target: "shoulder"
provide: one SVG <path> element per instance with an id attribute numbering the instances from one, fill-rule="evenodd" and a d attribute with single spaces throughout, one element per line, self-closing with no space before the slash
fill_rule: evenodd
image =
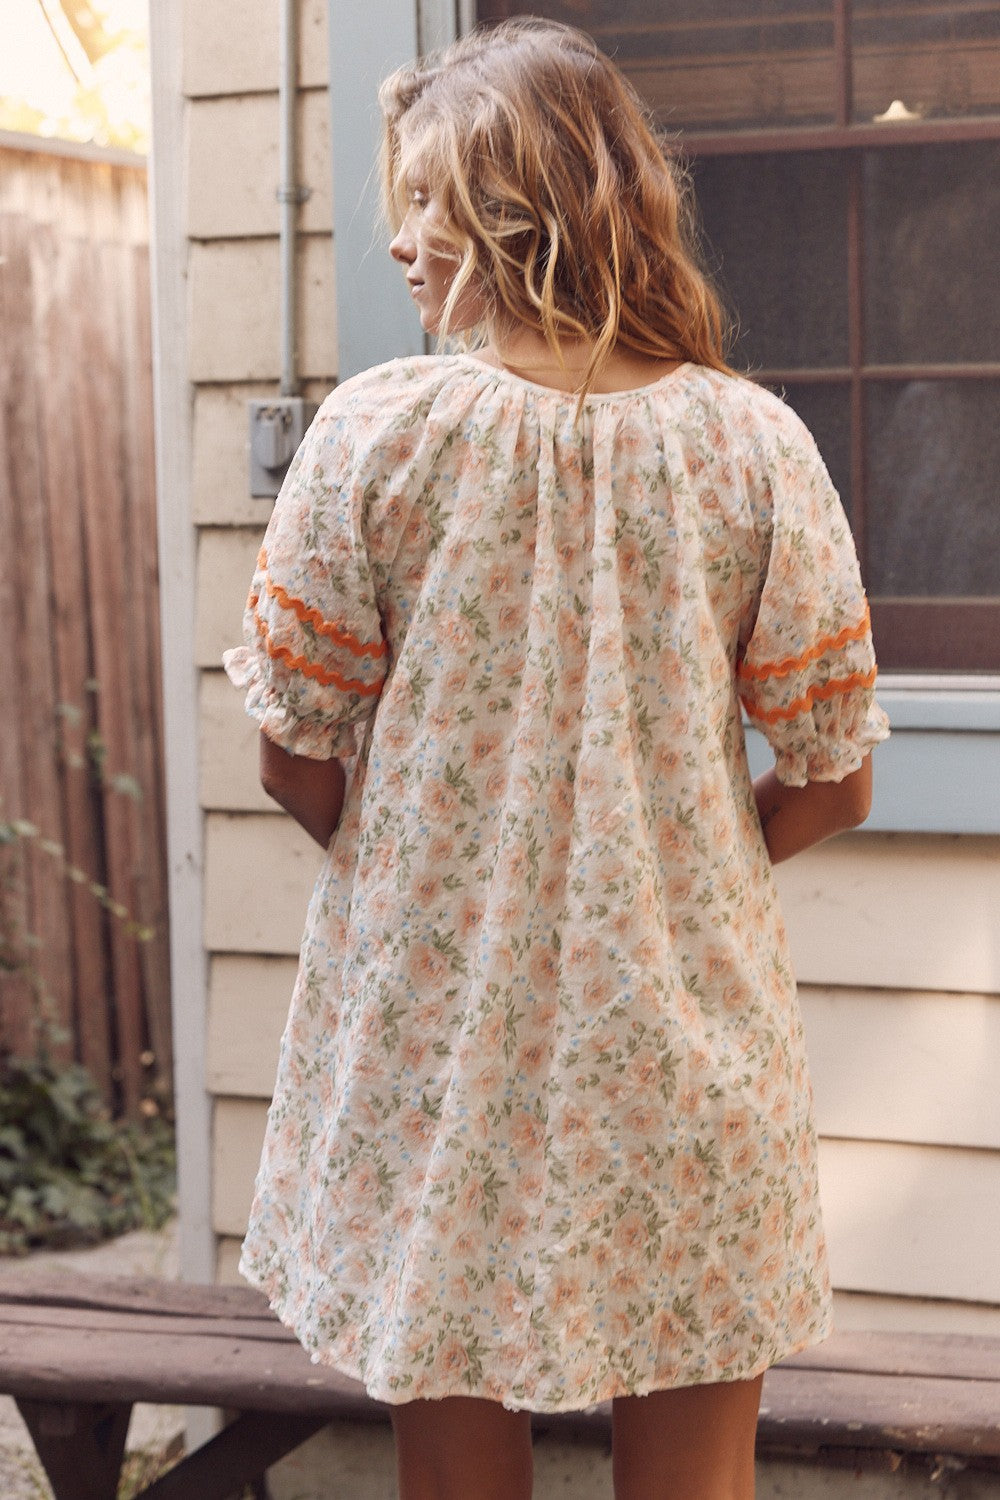
<path id="1" fill-rule="evenodd" d="M 415 356 L 397 359 L 362 372 L 340 383 L 322 404 L 311 426 L 308 441 L 313 461 L 327 472 L 342 474 L 346 467 L 361 475 L 395 466 L 430 439 L 458 428 L 474 394 L 468 364 L 450 356 Z"/>
<path id="2" fill-rule="evenodd" d="M 389 424 L 426 411 L 448 387 L 462 377 L 455 360 L 445 356 L 413 356 L 393 360 L 359 373 L 338 384 L 322 404 L 316 420 L 332 424 L 349 417 L 353 423 L 369 420 L 381 424 Z"/>
<path id="3" fill-rule="evenodd" d="M 803 421 L 781 397 L 743 376 L 727 374 L 702 367 L 697 369 L 697 387 L 706 401 L 715 406 L 727 429 L 735 437 L 745 439 L 750 446 L 778 451 L 799 449 L 806 453 L 816 453 L 815 441 Z"/>
<path id="4" fill-rule="evenodd" d="M 699 382 L 712 415 L 708 424 L 710 437 L 727 448 L 727 457 L 736 464 L 744 483 L 747 496 L 757 515 L 768 520 L 776 508 L 795 508 L 814 504 L 824 510 L 839 504 L 833 483 L 812 434 L 794 410 L 776 394 L 746 378 L 701 369 Z"/>
<path id="5" fill-rule="evenodd" d="M 297 456 L 294 482 L 310 487 L 325 506 L 334 503 L 363 509 L 367 516 L 379 496 L 410 497 L 421 487 L 433 455 L 453 443 L 478 395 L 467 363 L 452 357 L 417 356 L 394 360 L 360 373 L 339 384 L 322 403 Z"/>

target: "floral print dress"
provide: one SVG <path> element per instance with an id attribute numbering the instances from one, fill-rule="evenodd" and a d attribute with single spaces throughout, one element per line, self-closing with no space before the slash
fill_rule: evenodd
<path id="1" fill-rule="evenodd" d="M 868 613 L 847 523 L 810 435 L 784 403 L 751 383 L 689 364 L 639 390 L 576 399 L 459 355 L 398 360 L 346 382 L 327 399 L 296 458 L 267 530 L 246 613 L 246 647 L 227 653 L 227 668 L 264 732 L 282 747 L 313 757 L 356 757 L 344 812 L 314 890 L 241 1266 L 315 1358 L 357 1377 L 387 1403 L 465 1393 L 540 1412 L 574 1409 L 619 1395 L 750 1376 L 828 1333 L 830 1297 L 817 1188 L 810 1086 L 787 946 L 747 769 L 740 705 L 771 741 L 783 782 L 843 778 L 888 730 L 876 703 Z"/>

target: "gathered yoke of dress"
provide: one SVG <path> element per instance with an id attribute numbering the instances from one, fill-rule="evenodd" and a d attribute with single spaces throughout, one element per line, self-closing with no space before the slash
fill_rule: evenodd
<path id="1" fill-rule="evenodd" d="M 746 762 L 741 706 L 772 743 L 781 780 L 841 779 L 887 731 L 876 702 L 868 613 L 847 522 L 811 437 L 786 405 L 754 384 L 688 364 L 642 390 L 576 399 L 459 355 L 399 360 L 344 383 L 324 404 L 291 469 L 262 548 L 246 614 L 246 644 L 226 661 L 264 733 L 293 753 L 356 758 L 344 811 L 311 902 L 242 1266 L 315 1356 L 359 1377 L 384 1401 L 469 1393 L 536 1410 L 573 1409 L 620 1394 L 751 1375 L 828 1332 L 830 1296 L 816 1186 L 816 1144 L 794 980 Z"/>

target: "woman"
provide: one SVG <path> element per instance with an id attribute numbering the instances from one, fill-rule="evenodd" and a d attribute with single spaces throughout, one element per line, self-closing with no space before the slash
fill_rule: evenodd
<path id="1" fill-rule="evenodd" d="M 323 406 L 279 497 L 250 595 L 246 647 L 227 661 L 260 725 L 263 785 L 328 851 L 310 911 L 242 1266 L 316 1357 L 358 1377 L 393 1408 L 402 1500 L 520 1500 L 531 1493 L 530 1414 L 613 1400 L 617 1500 L 744 1500 L 753 1493 L 753 1434 L 764 1369 L 828 1333 L 830 1296 L 816 1188 L 815 1142 L 801 1028 L 770 865 L 867 816 L 872 746 L 884 735 L 864 596 L 846 522 L 811 438 L 782 402 L 727 370 L 719 306 L 692 258 L 682 188 L 627 83 L 583 34 L 528 21 L 477 34 L 383 85 L 385 197 L 397 230 L 392 245 L 428 333 L 465 334 L 475 352 L 399 360 L 344 383 Z M 739 702 L 775 747 L 775 769 L 750 785 Z M 358 755 L 348 795 L 340 761 Z"/>

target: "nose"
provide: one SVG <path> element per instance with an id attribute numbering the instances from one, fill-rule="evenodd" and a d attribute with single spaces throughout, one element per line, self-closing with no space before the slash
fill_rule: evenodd
<path id="1" fill-rule="evenodd" d="M 416 247 L 406 221 L 404 220 L 389 246 L 389 252 L 392 258 L 405 265 L 412 264 L 416 257 Z"/>

